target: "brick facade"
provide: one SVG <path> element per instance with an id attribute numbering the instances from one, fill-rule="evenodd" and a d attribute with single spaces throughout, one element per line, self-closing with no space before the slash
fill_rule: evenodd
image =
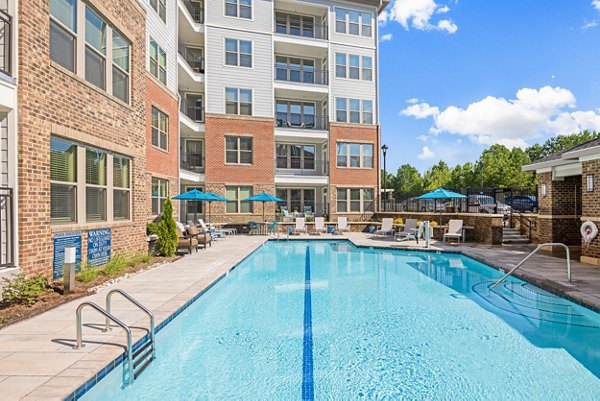
<path id="1" fill-rule="evenodd" d="M 126 36 L 131 43 L 131 103 L 125 104 L 50 60 L 49 37 L 49 1 L 20 2 L 19 17 L 19 86 L 18 93 L 19 115 L 19 194 L 18 215 L 20 227 L 20 268 L 27 274 L 51 275 L 53 258 L 52 234 L 61 231 L 82 230 L 82 256 L 86 255 L 86 231 L 91 228 L 112 227 L 112 252 L 145 250 L 145 222 L 149 189 L 146 181 L 145 132 L 145 13 L 135 0 L 88 0 L 99 12 Z M 132 218 L 130 222 L 109 224 L 82 224 L 50 226 L 50 137 L 52 132 L 81 143 L 123 154 L 132 158 Z"/>
<path id="2" fill-rule="evenodd" d="M 539 173 L 538 178 L 540 191 L 538 205 L 539 212 L 538 219 L 539 242 L 543 243 L 552 242 L 558 242 L 576 246 L 580 244 L 580 236 L 579 232 L 580 220 L 582 210 L 581 181 L 581 176 L 576 176 L 566 177 L 561 180 L 552 180 L 552 173 Z M 545 184 L 546 190 L 546 195 L 542 194 L 542 188 Z"/>
<path id="3" fill-rule="evenodd" d="M 594 160 L 590 161 L 583 161 L 582 166 L 582 216 L 578 227 L 588 219 L 592 221 L 598 226 L 600 226 L 600 160 Z M 583 244 L 581 250 L 583 262 L 584 258 L 594 258 L 596 263 L 600 265 L 600 235 L 599 235 L 588 244 Z M 594 186 L 593 191 L 587 191 L 586 181 L 588 175 L 594 176 Z M 580 239 L 580 233 L 578 232 L 578 236 Z"/>

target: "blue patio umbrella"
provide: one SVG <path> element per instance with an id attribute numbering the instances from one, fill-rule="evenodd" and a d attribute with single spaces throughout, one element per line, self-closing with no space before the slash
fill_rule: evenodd
<path id="1" fill-rule="evenodd" d="M 417 199 L 430 200 L 434 200 L 434 212 L 437 211 L 437 199 L 462 199 L 467 198 L 466 196 L 458 193 L 441 188 L 436 189 L 425 194 L 418 197 Z M 440 225 L 441 223 L 441 214 L 440 216 Z"/>
<path id="2" fill-rule="evenodd" d="M 261 193 L 253 196 L 243 200 L 246 201 L 255 201 L 262 202 L 263 206 L 263 222 L 265 219 L 265 203 L 268 202 L 283 202 L 283 200 L 277 197 L 267 193 L 263 192 Z"/>
<path id="3" fill-rule="evenodd" d="M 213 201 L 222 202 L 226 202 L 229 200 L 228 199 L 212 192 L 208 192 L 205 194 L 211 198 L 207 200 L 209 208 L 207 221 L 210 222 L 210 212 L 211 204 Z"/>
<path id="4" fill-rule="evenodd" d="M 214 200 L 212 196 L 197 189 L 193 189 L 189 191 L 175 196 L 174 195 L 173 199 L 197 202 L 201 202 Z M 194 210 L 194 222 L 198 221 L 197 220 L 197 214 Z"/>

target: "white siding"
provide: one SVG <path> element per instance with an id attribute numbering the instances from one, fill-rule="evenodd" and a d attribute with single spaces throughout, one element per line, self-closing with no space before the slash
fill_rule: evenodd
<path id="1" fill-rule="evenodd" d="M 377 17 L 376 9 L 373 7 L 369 7 L 359 6 L 352 3 L 339 1 L 337 2 L 327 2 L 330 7 L 328 26 L 329 24 L 329 40 L 332 42 L 344 43 L 350 45 L 368 47 L 374 48 L 377 43 L 375 36 L 376 31 Z M 344 9 L 361 12 L 368 12 L 372 13 L 372 37 L 367 37 L 337 33 L 335 23 L 336 22 L 335 15 L 335 9 L 339 7 Z"/>
<path id="2" fill-rule="evenodd" d="M 273 117 L 273 50 L 271 35 L 235 31 L 206 26 L 207 57 L 206 70 L 206 95 L 207 113 L 223 114 L 225 110 L 224 104 L 225 102 L 224 87 L 235 87 L 253 89 L 253 115 L 261 117 Z M 225 66 L 225 38 L 240 39 L 252 41 L 253 55 L 253 67 L 249 68 L 229 66 Z"/>
<path id="3" fill-rule="evenodd" d="M 274 21 L 273 16 L 273 0 L 252 0 L 252 19 L 239 18 L 235 17 L 225 16 L 225 0 L 204 0 L 208 6 L 206 10 L 206 26 L 216 26 L 245 31 L 252 31 L 257 32 L 272 33 Z"/>
<path id="4" fill-rule="evenodd" d="M 167 86 L 173 93 L 177 94 L 177 57 L 178 31 L 177 27 L 178 11 L 177 0 L 166 0 L 166 23 L 162 20 L 158 14 L 150 5 L 148 0 L 142 0 L 147 12 L 146 26 L 147 32 L 147 49 L 146 66 L 149 71 L 150 48 L 148 47 L 152 38 L 167 54 Z"/>

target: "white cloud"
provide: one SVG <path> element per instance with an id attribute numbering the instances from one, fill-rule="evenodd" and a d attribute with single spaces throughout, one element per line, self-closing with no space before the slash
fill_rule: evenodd
<path id="1" fill-rule="evenodd" d="M 593 0 L 591 4 L 592 4 L 592 5 L 596 10 L 600 11 L 600 0 Z"/>
<path id="2" fill-rule="evenodd" d="M 598 26 L 598 24 L 596 20 L 593 20 L 593 21 L 585 23 L 581 26 L 582 31 L 583 30 L 587 30 L 594 27 Z"/>
<path id="3" fill-rule="evenodd" d="M 424 146 L 422 149 L 422 151 L 417 157 L 418 159 L 423 160 L 431 159 L 434 157 L 434 153 L 428 146 Z"/>
<path id="4" fill-rule="evenodd" d="M 382 42 L 391 41 L 393 37 L 392 33 L 389 33 L 385 34 L 380 37 L 380 41 Z"/>
<path id="5" fill-rule="evenodd" d="M 427 135 L 421 134 L 423 135 L 418 136 L 417 139 L 423 141 L 423 142 L 427 142 L 429 138 Z"/>
<path id="6" fill-rule="evenodd" d="M 479 101 L 470 104 L 465 108 L 451 106 L 442 111 L 437 107 L 424 103 L 415 104 L 403 110 L 401 114 L 414 117 L 418 119 L 433 117 L 434 123 L 430 130 L 430 134 L 448 133 L 467 137 L 475 143 L 487 145 L 498 143 L 511 147 L 526 147 L 528 141 L 547 134 L 567 134 L 586 129 L 600 130 L 600 113 L 596 111 L 572 111 L 576 104 L 576 98 L 568 89 L 546 86 L 539 89 L 524 88 L 517 91 L 515 99 L 506 99 L 489 96 Z"/>
<path id="7" fill-rule="evenodd" d="M 430 117 L 435 116 L 439 114 L 439 108 L 430 106 L 428 103 L 419 103 L 410 105 L 399 113 L 402 115 L 409 116 L 418 119 L 424 119 Z"/>
<path id="8" fill-rule="evenodd" d="M 406 100 L 406 103 L 411 104 L 415 104 L 419 102 L 419 99 L 417 98 L 411 98 Z"/>
<path id="9" fill-rule="evenodd" d="M 380 14 L 378 19 L 381 24 L 385 24 L 389 21 L 396 21 L 407 30 L 411 28 L 424 31 L 435 30 L 444 31 L 451 34 L 455 33 L 459 27 L 449 19 L 443 19 L 437 22 L 430 21 L 435 14 L 447 14 L 451 9 L 446 5 L 439 5 L 436 0 L 395 0 L 392 6 L 387 10 Z"/>

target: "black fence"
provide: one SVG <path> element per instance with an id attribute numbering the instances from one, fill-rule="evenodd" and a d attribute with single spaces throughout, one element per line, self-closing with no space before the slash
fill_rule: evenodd
<path id="1" fill-rule="evenodd" d="M 424 192 L 395 194 L 394 199 L 382 200 L 381 211 L 397 212 L 462 213 L 484 213 L 509 215 L 513 213 L 537 213 L 538 205 L 537 187 L 531 188 L 474 188 L 452 190 L 465 196 L 467 198 L 453 199 L 427 200 L 418 199 Z"/>

